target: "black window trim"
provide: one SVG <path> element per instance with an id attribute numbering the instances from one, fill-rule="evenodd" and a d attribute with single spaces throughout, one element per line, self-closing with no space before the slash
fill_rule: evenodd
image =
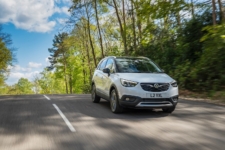
<path id="1" fill-rule="evenodd" d="M 113 73 L 116 73 L 117 71 L 116 65 L 115 61 L 113 57 L 109 57 L 107 60 L 106 65 L 110 59 L 111 59 L 113 63 L 114 71 Z M 106 67 L 106 66 L 105 65 L 105 67 Z"/>
<path id="2" fill-rule="evenodd" d="M 109 58 L 105 58 L 103 59 L 102 59 L 101 63 L 100 63 L 98 68 L 97 69 L 101 71 L 102 71 L 100 68 L 101 64 L 106 60 L 106 62 L 103 69 L 104 69 L 107 63 L 108 59 Z"/>

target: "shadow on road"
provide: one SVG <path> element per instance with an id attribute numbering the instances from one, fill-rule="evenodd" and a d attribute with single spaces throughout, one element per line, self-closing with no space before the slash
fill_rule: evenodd
<path id="1" fill-rule="evenodd" d="M 92 103 L 90 99 L 89 95 L 49 95 L 51 101 L 46 100 L 42 95 L 29 95 L 27 96 L 0 96 L 0 149 L 63 149 L 134 149 L 208 149 L 224 149 L 220 146 L 225 143 L 224 136 L 225 130 L 224 128 L 225 120 L 223 116 L 225 112 L 224 107 L 216 106 L 203 103 L 184 101 L 180 101 L 177 108 L 174 113 L 170 114 L 163 113 L 161 110 L 157 111 L 126 109 L 124 113 L 120 114 L 112 114 L 109 102 L 103 100 L 98 104 Z M 57 105 L 66 116 L 76 129 L 77 133 L 72 133 L 65 124 L 62 119 L 52 105 L 53 103 Z"/>

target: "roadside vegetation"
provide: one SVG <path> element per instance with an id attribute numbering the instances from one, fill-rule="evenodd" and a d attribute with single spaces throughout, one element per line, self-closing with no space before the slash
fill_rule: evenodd
<path id="1" fill-rule="evenodd" d="M 8 88 L 5 88 L 8 86 L 5 84 L 5 80 L 6 80 L 10 70 L 9 70 L 8 66 L 12 65 L 12 64 L 15 60 L 14 54 L 15 48 L 12 47 L 12 41 L 10 35 L 6 33 L 4 33 L 2 27 L 0 23 L 0 94 L 3 94 L 8 92 Z"/>
<path id="2" fill-rule="evenodd" d="M 220 93 L 221 97 L 225 97 L 225 18 L 224 9 L 225 3 L 221 0 L 155 0 L 132 0 L 128 1 L 124 0 L 73 0 L 72 4 L 69 10 L 71 14 L 66 26 L 65 31 L 55 35 L 52 45 L 48 50 L 50 55 L 49 60 L 51 65 L 44 69 L 31 83 L 33 92 L 49 94 L 58 93 L 89 93 L 92 74 L 98 63 L 103 57 L 112 55 L 119 56 L 144 56 L 153 60 L 172 77 L 177 80 L 181 90 L 204 93 L 208 96 L 211 97 Z M 12 89 L 12 86 L 6 88 Z M 6 90 L 10 94 L 10 90 Z"/>

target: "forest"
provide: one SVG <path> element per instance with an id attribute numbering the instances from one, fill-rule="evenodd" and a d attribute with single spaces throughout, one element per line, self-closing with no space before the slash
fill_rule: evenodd
<path id="1" fill-rule="evenodd" d="M 224 11 L 225 1 L 221 0 L 121 0 L 72 0 L 72 4 L 69 9 L 70 17 L 67 21 L 63 31 L 58 33 L 53 39 L 52 46 L 45 50 L 49 52 L 49 60 L 50 64 L 38 75 L 32 81 L 22 78 L 14 85 L 9 86 L 5 84 L 5 80 L 9 71 L 6 67 L 14 60 L 10 48 L 10 41 L 8 44 L 0 33 L 0 57 L 3 57 L 3 53 L 9 57 L 0 58 L 0 94 L 30 94 L 34 93 L 39 94 L 69 94 L 90 93 L 91 87 L 91 80 L 93 72 L 101 59 L 107 56 L 144 56 L 150 58 L 164 70 L 169 75 L 177 80 L 180 90 L 188 90 L 194 92 L 203 92 L 212 95 L 215 93 L 225 97 L 225 15 Z"/>

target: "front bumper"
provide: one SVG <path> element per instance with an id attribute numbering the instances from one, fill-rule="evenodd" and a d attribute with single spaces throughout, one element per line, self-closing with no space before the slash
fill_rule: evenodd
<path id="1" fill-rule="evenodd" d="M 137 96 L 127 95 L 123 95 L 119 101 L 119 102 L 122 107 L 129 108 L 142 108 L 140 109 L 147 108 L 163 108 L 176 107 L 177 104 L 179 99 L 178 95 L 168 98 L 142 98 Z"/>

